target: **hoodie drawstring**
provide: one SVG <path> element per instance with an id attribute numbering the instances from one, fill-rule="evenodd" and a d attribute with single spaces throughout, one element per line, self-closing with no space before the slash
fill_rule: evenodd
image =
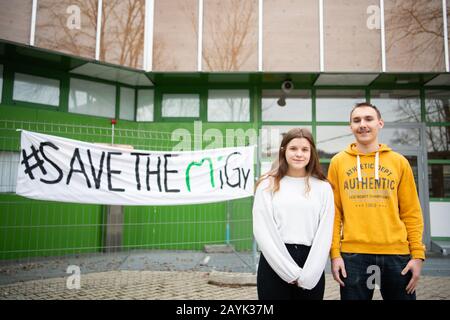
<path id="1" fill-rule="evenodd" d="M 374 168 L 375 180 L 379 180 L 379 174 L 378 170 L 379 164 L 379 152 L 377 151 L 375 155 L 375 161 Z M 360 157 L 361 156 L 357 155 L 357 169 L 358 181 L 361 182 L 362 182 L 361 166 L 360 161 Z"/>
<path id="2" fill-rule="evenodd" d="M 361 182 L 362 182 L 362 178 L 360 164 L 360 158 L 358 154 L 357 157 L 357 169 L 358 181 Z"/>
<path id="3" fill-rule="evenodd" d="M 379 165 L 379 152 L 376 152 L 375 159 L 375 166 L 374 171 L 375 169 L 375 180 L 379 180 L 379 173 L 378 169 Z"/>

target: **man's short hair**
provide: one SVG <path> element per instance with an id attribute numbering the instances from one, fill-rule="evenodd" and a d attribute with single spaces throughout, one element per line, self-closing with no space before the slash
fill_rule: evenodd
<path id="1" fill-rule="evenodd" d="M 374 105 L 367 102 L 359 102 L 361 103 L 356 103 L 352 109 L 350 115 L 350 123 L 352 120 L 352 114 L 355 109 L 361 107 L 368 107 L 373 108 L 376 112 L 379 120 L 380 118 L 381 120 L 381 113 L 378 108 Z"/>

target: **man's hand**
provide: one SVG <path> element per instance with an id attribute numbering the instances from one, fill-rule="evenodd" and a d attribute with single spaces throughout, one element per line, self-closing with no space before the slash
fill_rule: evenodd
<path id="1" fill-rule="evenodd" d="M 341 272 L 343 277 L 346 278 L 347 278 L 347 274 L 346 273 L 344 260 L 340 257 L 339 258 L 335 258 L 331 260 L 332 265 L 331 266 L 333 276 L 334 280 L 338 282 L 340 285 L 340 286 L 344 287 L 345 285 L 341 278 L 340 277 L 340 272 Z"/>
<path id="2" fill-rule="evenodd" d="M 420 259 L 411 259 L 401 273 L 402 275 L 406 275 L 408 271 L 411 271 L 412 275 L 412 277 L 408 284 L 406 288 L 407 293 L 410 294 L 414 293 L 417 287 L 418 282 L 420 277 L 423 261 Z"/>

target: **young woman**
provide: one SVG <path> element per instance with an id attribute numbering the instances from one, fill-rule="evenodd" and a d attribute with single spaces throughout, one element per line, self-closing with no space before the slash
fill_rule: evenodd
<path id="1" fill-rule="evenodd" d="M 278 166 L 265 175 L 257 182 L 253 208 L 253 223 L 254 235 L 261 252 L 257 276 L 257 286 L 258 296 L 260 300 L 275 299 L 304 299 L 319 300 L 323 299 L 325 284 L 324 270 L 330 250 L 333 229 L 334 213 L 334 202 L 332 189 L 321 170 L 319 159 L 311 133 L 307 129 L 295 128 L 285 134 L 280 145 L 278 161 Z"/>

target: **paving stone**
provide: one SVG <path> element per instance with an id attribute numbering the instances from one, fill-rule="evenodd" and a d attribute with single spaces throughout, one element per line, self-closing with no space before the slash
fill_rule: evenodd
<path id="1" fill-rule="evenodd" d="M 214 284 L 208 283 L 214 273 L 191 271 L 111 271 L 83 275 L 81 279 L 81 288 L 69 290 L 66 286 L 66 278 L 60 278 L 28 281 L 0 286 L 0 300 L 34 300 L 53 299 L 57 300 L 102 299 L 110 300 L 119 299 L 142 299 L 163 300 L 167 299 L 176 300 L 193 300 L 197 299 L 206 300 L 214 299 L 233 300 L 253 300 L 257 299 L 256 285 L 247 286 L 232 286 L 224 284 Z M 417 295 L 417 300 L 428 300 L 441 299 L 450 300 L 450 277 L 423 276 L 420 280 Z M 326 274 L 325 300 L 339 300 L 339 287 L 330 274 Z M 221 273 L 222 277 L 233 279 L 239 278 L 243 279 L 252 278 L 253 274 L 231 274 Z M 380 290 L 375 290 L 373 300 L 381 299 Z"/>

